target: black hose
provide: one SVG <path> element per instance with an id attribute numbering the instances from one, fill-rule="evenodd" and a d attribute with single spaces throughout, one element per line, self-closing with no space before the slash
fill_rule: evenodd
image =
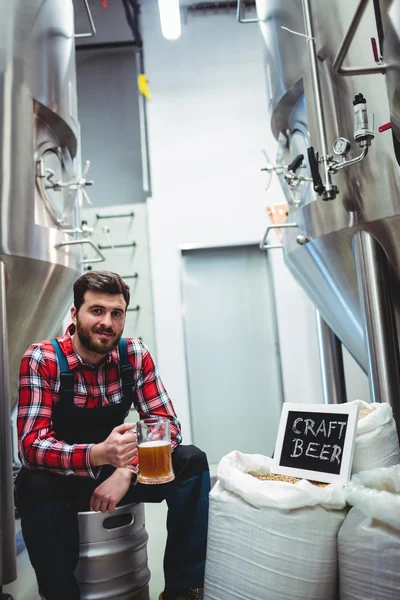
<path id="1" fill-rule="evenodd" d="M 143 43 L 140 30 L 140 7 L 137 0 L 121 0 L 125 11 L 126 19 L 131 30 L 136 47 L 136 50 L 139 61 L 140 72 L 144 73 Z"/>
<path id="2" fill-rule="evenodd" d="M 125 10 L 126 18 L 129 26 L 132 32 L 134 40 L 138 48 L 142 48 L 143 43 L 139 27 L 139 21 L 140 9 L 138 4 L 136 0 L 122 0 L 123 5 Z"/>

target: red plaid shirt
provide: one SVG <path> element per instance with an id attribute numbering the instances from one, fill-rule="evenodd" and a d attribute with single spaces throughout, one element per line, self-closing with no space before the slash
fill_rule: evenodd
<path id="1" fill-rule="evenodd" d="M 52 415 L 53 406 L 59 401 L 60 379 L 60 371 L 55 351 L 50 340 L 31 345 L 23 357 L 20 366 L 18 420 L 19 457 L 23 465 L 28 468 L 45 469 L 59 474 L 98 477 L 99 469 L 92 469 L 90 462 L 90 451 L 93 444 L 78 444 L 70 445 L 56 438 L 53 430 Z M 78 406 L 87 408 L 119 403 L 123 400 L 122 386 L 119 374 L 119 358 L 118 349 L 114 349 L 101 364 L 95 367 L 85 364 L 77 353 L 73 350 L 71 336 L 75 327 L 71 325 L 63 337 L 57 338 L 67 360 L 69 368 L 74 374 L 74 402 Z M 178 446 L 182 439 L 180 426 L 172 403 L 159 376 L 158 371 L 148 350 L 140 340 L 127 338 L 127 343 L 129 359 L 133 368 L 133 375 L 136 394 L 135 407 L 141 418 L 156 416 L 168 418 L 171 423 L 171 438 L 172 448 Z M 132 464 L 131 470 L 137 472 L 137 456 Z"/>

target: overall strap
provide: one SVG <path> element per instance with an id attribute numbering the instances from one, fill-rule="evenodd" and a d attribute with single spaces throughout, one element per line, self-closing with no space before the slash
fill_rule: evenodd
<path id="1" fill-rule="evenodd" d="M 53 346 L 56 353 L 59 366 L 60 370 L 60 400 L 64 402 L 68 402 L 73 404 L 74 400 L 74 391 L 73 372 L 69 368 L 67 360 L 57 340 L 53 339 L 51 342 Z"/>
<path id="2" fill-rule="evenodd" d="M 120 374 L 122 382 L 123 394 L 124 400 L 124 404 L 128 411 L 133 402 L 133 391 L 134 383 L 133 372 L 133 368 L 130 362 L 128 354 L 127 343 L 125 338 L 121 338 L 119 344 L 120 370 Z"/>

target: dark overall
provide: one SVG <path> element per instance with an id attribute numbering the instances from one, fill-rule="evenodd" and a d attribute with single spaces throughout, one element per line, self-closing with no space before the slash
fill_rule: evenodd
<path id="1" fill-rule="evenodd" d="M 48 600 L 80 600 L 79 587 L 74 575 L 79 556 L 79 536 L 77 512 L 89 509 L 89 500 L 95 488 L 112 474 L 115 469 L 110 465 L 104 465 L 98 478 L 59 475 L 46 470 L 29 470 L 22 468 L 16 480 L 16 504 L 21 517 L 22 532 L 32 565 L 35 570 L 40 592 Z M 132 485 L 119 505 L 135 502 L 160 502 L 165 499 L 168 506 L 167 529 L 168 533 L 164 561 L 165 586 L 172 589 L 203 587 L 208 519 L 208 496 L 210 488 L 210 480 L 206 455 L 194 446 L 178 446 L 174 451 L 172 457 L 175 479 L 172 483 L 160 485 Z M 118 404 L 82 409 L 74 404 L 73 387 L 73 372 L 69 371 L 67 361 L 57 342 L 53 340 L 60 367 L 60 399 L 53 409 L 53 427 L 56 438 L 69 444 L 82 443 L 100 443 L 106 439 L 114 427 L 123 423 L 133 401 L 133 370 L 129 362 L 125 340 L 121 339 L 119 348 L 120 360 L 120 375 L 123 386 L 123 401 Z"/>

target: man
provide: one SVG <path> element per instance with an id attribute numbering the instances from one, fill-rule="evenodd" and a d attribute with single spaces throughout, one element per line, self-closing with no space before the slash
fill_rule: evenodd
<path id="1" fill-rule="evenodd" d="M 112 513 L 117 505 L 137 501 L 159 502 L 166 498 L 168 506 L 168 535 L 164 561 L 165 588 L 159 600 L 197 600 L 203 597 L 203 589 L 210 480 L 206 455 L 193 446 L 181 446 L 180 423 L 149 352 L 139 339 L 127 339 L 125 348 L 121 339 L 130 298 L 129 288 L 119 275 L 106 271 L 85 273 L 74 283 L 74 305 L 71 309 L 72 322 L 64 336 L 52 341 L 44 341 L 32 345 L 23 356 L 20 369 L 18 419 L 19 455 L 23 466 L 16 481 L 16 501 L 25 542 L 37 578 L 40 593 L 47 600 L 80 600 L 79 587 L 74 575 L 79 553 L 78 510 L 92 510 Z M 175 478 L 173 482 L 161 485 L 135 485 L 138 462 L 136 435 L 124 420 L 132 402 L 141 417 L 159 416 L 170 420 L 172 456 Z"/>

